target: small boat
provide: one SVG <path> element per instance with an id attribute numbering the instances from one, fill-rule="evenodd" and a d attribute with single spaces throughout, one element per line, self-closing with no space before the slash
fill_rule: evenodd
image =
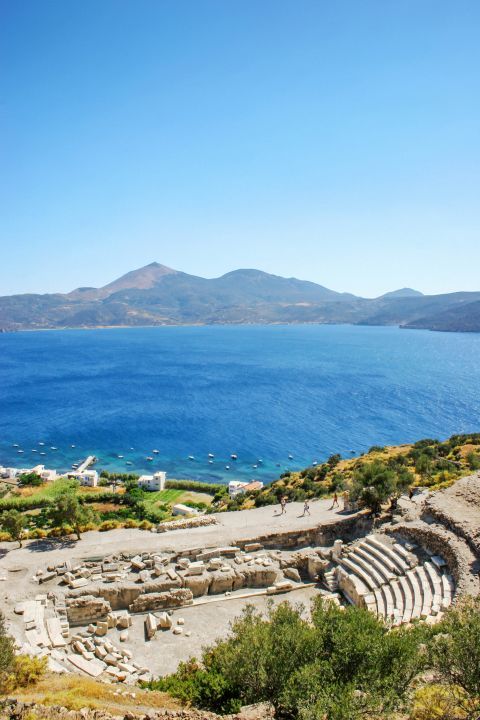
<path id="1" fill-rule="evenodd" d="M 135 449 L 132 447 L 130 447 L 130 451 L 133 451 Z"/>
<path id="2" fill-rule="evenodd" d="M 32 454 L 33 453 L 36 453 L 38 451 L 35 449 L 31 449 Z"/>
<path id="3" fill-rule="evenodd" d="M 52 451 L 56 451 L 58 448 L 53 446 L 50 448 Z"/>
<path id="4" fill-rule="evenodd" d="M 208 464 L 213 464 L 213 460 L 210 459 L 208 462 L 210 463 Z"/>
<path id="5" fill-rule="evenodd" d="M 238 458 L 237 454 L 233 454 L 235 453 L 231 454 L 231 456 L 230 456 L 232 460 L 237 460 Z"/>
<path id="6" fill-rule="evenodd" d="M 154 449 L 152 452 L 155 454 L 159 454 L 159 450 L 158 449 Z"/>
<path id="7" fill-rule="evenodd" d="M 71 448 L 75 448 L 76 447 L 73 443 L 71 446 Z"/>
<path id="8" fill-rule="evenodd" d="M 192 461 L 196 459 L 195 458 L 193 455 L 189 455 L 188 458 L 188 460 Z"/>
<path id="9" fill-rule="evenodd" d="M 276 467 L 281 467 L 281 464 L 280 463 L 276 463 Z"/>
<path id="10" fill-rule="evenodd" d="M 18 449 L 17 453 L 18 452 L 19 453 L 23 453 L 24 451 L 22 449 Z"/>
<path id="11" fill-rule="evenodd" d="M 352 449 L 351 451 L 350 449 L 350 453 L 352 454 L 355 454 L 356 451 Z"/>
<path id="12" fill-rule="evenodd" d="M 293 459 L 293 455 L 289 454 L 288 457 L 288 459 Z"/>
<path id="13" fill-rule="evenodd" d="M 41 457 L 42 456 L 45 456 L 47 454 L 44 452 L 40 452 Z"/>
<path id="14" fill-rule="evenodd" d="M 119 454 L 118 457 L 118 459 L 123 459 L 124 456 Z"/>
<path id="15" fill-rule="evenodd" d="M 12 447 L 17 448 L 19 447 L 19 445 L 15 443 L 15 444 L 12 445 Z"/>
<path id="16" fill-rule="evenodd" d="M 78 464 L 72 464 L 71 467 L 74 471 L 75 470 L 78 468 Z"/>
<path id="17" fill-rule="evenodd" d="M 257 469 L 258 467 L 257 463 L 256 465 L 255 463 L 252 467 L 253 469 Z"/>
<path id="18" fill-rule="evenodd" d="M 262 465 L 263 461 L 262 459 L 258 459 L 257 461 L 260 465 L 261 463 Z"/>
<path id="19" fill-rule="evenodd" d="M 153 457 L 149 456 L 147 456 L 146 459 L 148 461 L 153 461 Z"/>
<path id="20" fill-rule="evenodd" d="M 39 442 L 38 445 L 43 446 L 46 444 L 43 442 Z"/>
<path id="21" fill-rule="evenodd" d="M 213 453 L 209 453 L 208 456 L 210 458 L 214 458 L 214 454 Z"/>
<path id="22" fill-rule="evenodd" d="M 126 461 L 125 465 L 126 464 L 127 465 L 131 465 L 134 464 L 130 461 Z"/>
<path id="23" fill-rule="evenodd" d="M 227 464 L 225 467 L 226 470 L 229 470 L 230 468 L 229 464 L 228 466 Z"/>
<path id="24" fill-rule="evenodd" d="M 318 465 L 318 460 L 317 462 L 316 460 L 312 462 L 312 466 L 314 467 Z"/>

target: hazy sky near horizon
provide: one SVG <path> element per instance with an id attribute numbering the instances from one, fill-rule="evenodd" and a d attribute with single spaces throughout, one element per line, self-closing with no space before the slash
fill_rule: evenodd
<path id="1" fill-rule="evenodd" d="M 89 0 L 0 0 L 0 293 L 68 291 L 80 285 L 99 286 L 154 260 L 189 273 L 212 277 L 237 268 L 253 267 L 277 274 L 311 280 L 335 289 L 372 297 L 405 285 L 430 293 L 480 289 L 480 3 L 476 0 L 343 0 L 333 3 L 321 0 Z"/>

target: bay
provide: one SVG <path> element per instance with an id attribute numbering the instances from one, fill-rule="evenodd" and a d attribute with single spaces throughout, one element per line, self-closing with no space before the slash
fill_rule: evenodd
<path id="1" fill-rule="evenodd" d="M 271 326 L 226 326 L 172 327 L 26 332 L 0 335 L 0 464 L 27 468 L 39 462 L 62 471 L 89 454 L 97 455 L 100 469 L 139 472 L 166 470 L 170 477 L 222 482 L 234 479 L 271 480 L 287 469 L 296 469 L 321 461 L 336 451 L 348 456 L 366 451 L 372 445 L 406 443 L 425 437 L 445 438 L 451 434 L 480 430 L 480 335 L 406 330 L 390 327 L 309 325 Z M 209 452 L 216 456 L 209 464 Z"/>

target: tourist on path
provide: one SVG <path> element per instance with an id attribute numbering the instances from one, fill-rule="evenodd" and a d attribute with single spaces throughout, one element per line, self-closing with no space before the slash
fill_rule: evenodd
<path id="1" fill-rule="evenodd" d="M 286 506 L 287 500 L 286 496 L 282 496 L 280 503 L 281 505 L 281 515 L 286 514 Z"/>
<path id="2" fill-rule="evenodd" d="M 338 496 L 336 492 L 335 492 L 333 497 L 333 501 L 332 505 L 330 509 L 332 509 L 335 507 L 339 507 Z"/>
<path id="3" fill-rule="evenodd" d="M 303 515 L 304 517 L 307 513 L 310 517 L 310 513 L 308 500 L 305 500 L 304 505 L 303 511 Z"/>

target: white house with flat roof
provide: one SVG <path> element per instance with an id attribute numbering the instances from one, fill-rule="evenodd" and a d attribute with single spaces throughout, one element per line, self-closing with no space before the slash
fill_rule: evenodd
<path id="1" fill-rule="evenodd" d="M 158 471 L 151 475 L 143 475 L 139 477 L 138 482 L 138 486 L 142 489 L 149 491 L 159 491 L 164 490 L 166 481 L 166 472 L 162 471 Z"/>
<path id="2" fill-rule="evenodd" d="M 77 471 L 73 471 L 68 473 L 67 477 L 78 480 L 81 485 L 86 486 L 93 487 L 97 487 L 99 478 L 98 472 L 95 470 L 84 470 L 81 472 Z"/>
<path id="3" fill-rule="evenodd" d="M 254 480 L 250 482 L 245 482 L 233 480 L 229 482 L 228 489 L 229 495 L 232 499 L 243 493 L 263 489 L 263 482 Z"/>

